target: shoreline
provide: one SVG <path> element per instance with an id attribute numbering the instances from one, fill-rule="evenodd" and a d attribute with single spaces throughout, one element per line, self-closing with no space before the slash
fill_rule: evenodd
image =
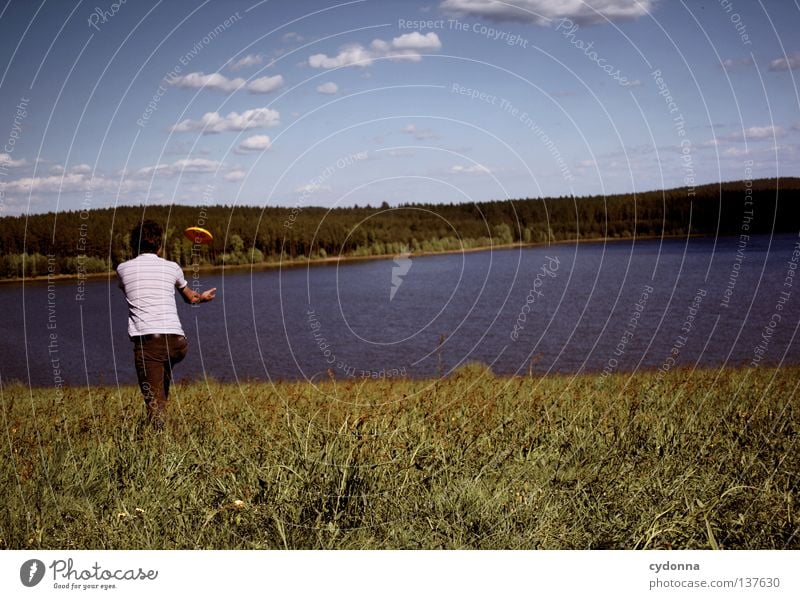
<path id="1" fill-rule="evenodd" d="M 609 374 L 604 374 L 604 370 L 585 370 L 578 372 L 539 372 L 516 374 L 496 373 L 484 362 L 469 362 L 458 367 L 444 376 L 435 377 L 425 376 L 386 376 L 382 377 L 360 376 L 327 377 L 315 380 L 314 376 L 305 379 L 265 378 L 241 378 L 237 380 L 223 380 L 212 377 L 189 378 L 177 377 L 173 384 L 187 387 L 211 383 L 222 386 L 262 385 L 271 386 L 289 386 L 308 385 L 315 387 L 329 383 L 342 384 L 362 384 L 368 382 L 376 384 L 402 384 L 415 383 L 424 384 L 451 380 L 479 369 L 483 376 L 508 383 L 513 381 L 566 379 L 577 380 L 601 380 L 613 377 L 621 377 L 629 380 L 638 377 L 651 377 L 660 372 L 660 366 L 648 366 L 633 370 L 615 370 Z M 747 362 L 740 362 L 723 365 L 696 365 L 686 364 L 670 369 L 669 372 L 702 373 L 735 373 L 747 370 L 755 371 L 760 370 L 778 371 L 790 369 L 800 369 L 800 363 L 765 363 L 756 367 Z M 56 388 L 55 385 L 30 385 L 20 379 L 9 379 L 3 383 L 6 390 L 19 385 L 27 389 L 45 391 Z M 136 382 L 114 384 L 110 383 L 90 384 L 89 388 L 139 389 Z M 86 388 L 86 382 L 73 385 L 68 383 L 62 385 L 63 390 Z"/>
<path id="2" fill-rule="evenodd" d="M 365 256 L 332 256 L 324 258 L 298 259 L 275 262 L 264 262 L 251 264 L 223 265 L 202 265 L 194 269 L 192 265 L 182 266 L 184 273 L 189 272 L 209 273 L 231 271 L 266 271 L 285 268 L 294 268 L 320 266 L 329 266 L 333 264 L 393 259 L 397 254 L 382 254 Z M 639 236 L 612 238 L 607 237 L 551 241 L 551 243 L 541 242 L 503 244 L 448 250 L 418 252 L 409 254 L 413 258 L 503 250 L 534 248 L 581 244 L 589 244 L 644 241 L 706 237 L 700 234 L 686 235 Z M 0 285 L 33 282 L 84 280 L 108 278 L 115 279 L 117 273 L 113 270 L 99 273 L 40 275 L 18 278 L 0 278 Z"/>

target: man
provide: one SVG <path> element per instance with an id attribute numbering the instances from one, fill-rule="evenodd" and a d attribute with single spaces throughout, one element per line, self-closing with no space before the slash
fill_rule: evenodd
<path id="1" fill-rule="evenodd" d="M 146 405 L 147 419 L 157 431 L 164 428 L 166 403 L 172 376 L 172 368 L 187 355 L 188 345 L 178 316 L 174 293 L 177 288 L 186 303 L 194 304 L 214 300 L 216 288 L 209 289 L 201 294 L 189 288 L 179 264 L 161 258 L 163 233 L 161 226 L 152 220 L 145 220 L 131 231 L 130 246 L 136 257 L 120 264 L 117 268 L 119 284 L 125 295 L 129 310 L 128 323 L 128 334 L 134 345 L 134 360 L 140 388 Z"/>

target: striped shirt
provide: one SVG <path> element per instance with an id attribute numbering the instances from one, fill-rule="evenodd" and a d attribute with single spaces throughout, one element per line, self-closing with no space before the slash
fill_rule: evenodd
<path id="1" fill-rule="evenodd" d="M 175 297 L 175 289 L 183 289 L 187 284 L 180 266 L 174 262 L 166 260 L 152 253 L 144 253 L 131 260 L 121 263 L 117 268 L 120 288 L 124 291 L 129 310 L 128 333 L 130 337 L 152 334 L 184 334 L 177 312 Z"/>

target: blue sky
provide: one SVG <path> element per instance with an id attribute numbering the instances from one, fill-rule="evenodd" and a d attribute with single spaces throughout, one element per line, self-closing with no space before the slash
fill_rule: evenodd
<path id="1" fill-rule="evenodd" d="M 800 7 L 795 1 L 527 0 L 350 1 L 216 1 L 40 2 L 11 0 L 0 7 L 0 44 L 4 58 L 0 92 L 0 215 L 136 204 L 244 204 L 260 206 L 320 206 L 420 202 L 459 202 L 505 198 L 619 193 L 754 177 L 797 176 L 800 144 L 799 43 Z"/>

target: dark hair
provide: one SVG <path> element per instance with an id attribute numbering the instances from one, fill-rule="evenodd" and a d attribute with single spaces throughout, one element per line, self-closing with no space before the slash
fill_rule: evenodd
<path id="1" fill-rule="evenodd" d="M 144 220 L 141 224 L 136 226 L 131 230 L 130 239 L 130 246 L 135 256 L 144 253 L 156 253 L 162 245 L 163 230 L 159 224 L 152 220 Z"/>

